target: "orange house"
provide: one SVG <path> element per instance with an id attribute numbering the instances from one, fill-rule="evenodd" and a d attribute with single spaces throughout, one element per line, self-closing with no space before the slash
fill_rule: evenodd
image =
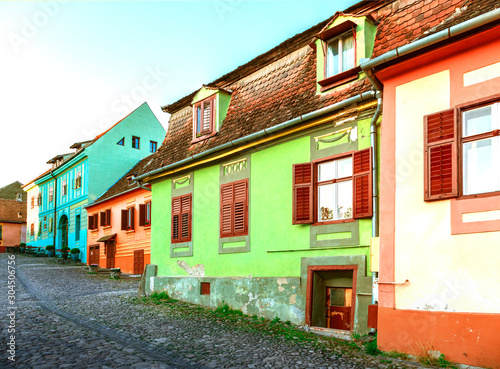
<path id="1" fill-rule="evenodd" d="M 102 268 L 120 268 L 123 273 L 142 274 L 145 264 L 150 263 L 151 226 L 151 191 L 139 187 L 131 178 L 140 171 L 142 167 L 150 161 L 152 157 L 147 157 L 139 162 L 125 175 L 91 204 L 86 207 L 88 218 L 88 265 L 97 264 Z"/>

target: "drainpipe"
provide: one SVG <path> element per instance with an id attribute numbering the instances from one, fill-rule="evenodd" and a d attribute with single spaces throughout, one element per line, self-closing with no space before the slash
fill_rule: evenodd
<path id="1" fill-rule="evenodd" d="M 375 88 L 377 100 L 377 108 L 370 123 L 370 144 L 373 152 L 372 159 L 372 207 L 373 211 L 372 224 L 372 238 L 379 237 L 379 208 L 378 185 L 377 146 L 377 122 L 381 114 L 383 105 L 382 94 L 383 85 L 374 75 L 372 70 L 368 67 L 364 67 L 361 63 L 361 67 L 372 85 Z M 378 303 L 378 272 L 372 272 L 372 304 Z"/>
<path id="2" fill-rule="evenodd" d="M 151 192 L 152 190 L 152 189 L 147 187 L 143 185 L 141 180 L 137 180 L 136 177 L 132 177 L 131 180 L 135 181 L 139 188 L 140 187 L 142 189 L 146 190 Z"/>
<path id="3" fill-rule="evenodd" d="M 57 229 L 56 225 L 57 215 L 57 180 L 52 171 L 50 173 L 52 177 L 54 180 L 54 208 L 53 225 L 52 223 L 53 229 L 53 243 L 55 250 L 56 248 L 56 237 Z"/>

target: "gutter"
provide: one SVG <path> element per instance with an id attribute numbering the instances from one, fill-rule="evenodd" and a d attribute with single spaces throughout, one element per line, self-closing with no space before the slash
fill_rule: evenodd
<path id="1" fill-rule="evenodd" d="M 376 96 L 375 91 L 368 91 L 337 103 L 300 116 L 271 127 L 251 134 L 215 147 L 187 158 L 151 171 L 134 178 L 137 183 L 147 178 L 187 164 L 223 150 L 244 144 L 258 139 L 264 137 L 272 135 L 304 122 L 335 111 L 352 104 L 372 99 Z"/>

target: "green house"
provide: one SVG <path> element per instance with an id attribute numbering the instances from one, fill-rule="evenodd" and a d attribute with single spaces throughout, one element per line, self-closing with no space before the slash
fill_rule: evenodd
<path id="1" fill-rule="evenodd" d="M 250 315 L 258 315 L 271 319 L 278 316 L 284 321 L 341 331 L 368 332 L 368 308 L 376 299 L 372 293 L 372 272 L 378 267 L 371 263 L 371 240 L 378 235 L 372 219 L 377 213 L 374 188 L 378 115 L 376 93 L 360 67 L 360 61 L 371 55 L 376 30 L 372 19 L 353 13 L 348 17 L 337 15 L 287 40 L 275 48 L 174 103 L 163 107 L 164 111 L 171 114 L 167 136 L 146 172 L 139 175 L 136 180 L 151 184 L 155 206 L 152 210 L 152 231 L 151 260 L 157 267 L 149 286 L 151 292 L 165 291 L 174 298 L 213 307 L 225 303 Z"/>

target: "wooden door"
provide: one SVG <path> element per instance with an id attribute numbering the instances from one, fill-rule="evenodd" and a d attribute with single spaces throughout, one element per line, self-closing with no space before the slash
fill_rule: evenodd
<path id="1" fill-rule="evenodd" d="M 88 264 L 90 265 L 95 264 L 99 265 L 100 253 L 100 249 L 99 245 L 93 245 L 89 246 L 89 255 Z"/>
<path id="2" fill-rule="evenodd" d="M 106 269 L 115 268 L 115 251 L 116 247 L 115 246 L 115 241 L 106 241 Z"/>
<path id="3" fill-rule="evenodd" d="M 326 327 L 329 328 L 344 330 L 351 330 L 352 294 L 352 288 L 334 288 L 326 287 Z"/>
<path id="4" fill-rule="evenodd" d="M 134 274 L 142 274 L 144 269 L 144 250 L 142 249 L 138 250 L 134 250 Z"/>

